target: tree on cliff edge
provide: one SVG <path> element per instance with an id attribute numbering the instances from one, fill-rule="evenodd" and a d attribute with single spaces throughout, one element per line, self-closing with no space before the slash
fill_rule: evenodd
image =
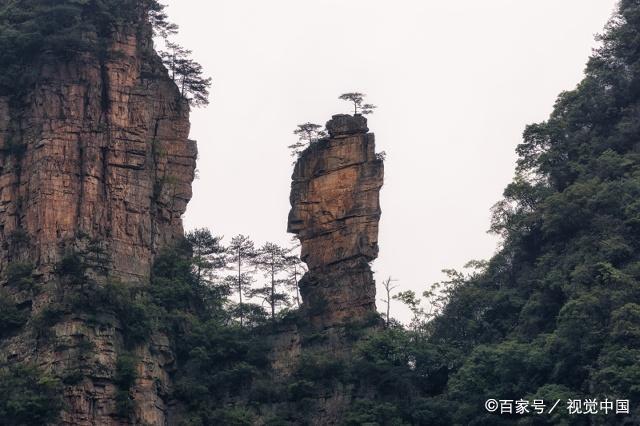
<path id="1" fill-rule="evenodd" d="M 298 136 L 298 142 L 287 147 L 292 150 L 291 155 L 294 157 L 298 156 L 302 151 L 311 144 L 319 140 L 328 136 L 327 131 L 322 130 L 322 126 L 311 122 L 307 122 L 297 126 L 297 129 L 292 132 Z"/>
<path id="2" fill-rule="evenodd" d="M 166 37 L 177 32 L 177 26 L 168 21 L 165 6 L 156 0 L 23 0 L 19 1 L 0 1 L 0 95 L 5 96 L 21 96 L 23 89 L 30 87 L 35 83 L 39 76 L 37 64 L 52 57 L 68 61 L 81 54 L 92 53 L 101 56 L 113 55 L 107 47 L 113 42 L 113 35 L 124 28 L 138 28 L 146 22 L 151 25 L 155 35 Z"/>
<path id="3" fill-rule="evenodd" d="M 373 113 L 373 110 L 377 108 L 377 106 L 370 104 L 363 104 L 365 94 L 358 92 L 348 92 L 350 93 L 345 93 L 339 96 L 339 99 L 347 101 L 352 102 L 354 107 L 354 115 L 359 113 L 363 115 L 367 115 Z"/>
<path id="4" fill-rule="evenodd" d="M 167 51 L 160 51 L 159 53 L 165 66 L 167 67 L 170 76 L 179 88 L 182 98 L 188 101 L 191 106 L 203 106 L 208 105 L 209 89 L 211 86 L 211 78 L 207 78 L 203 76 L 203 70 L 200 64 L 190 58 L 191 51 L 182 47 L 178 44 L 166 41 Z"/>

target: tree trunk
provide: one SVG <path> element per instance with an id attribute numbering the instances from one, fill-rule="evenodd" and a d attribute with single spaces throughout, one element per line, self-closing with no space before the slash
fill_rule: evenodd
<path id="1" fill-rule="evenodd" d="M 275 280 L 274 265 L 272 262 L 271 273 L 271 305 L 272 321 L 275 321 Z"/>
<path id="2" fill-rule="evenodd" d="M 240 324 L 242 328 L 243 326 L 243 314 L 242 293 L 241 268 L 241 252 L 239 247 L 238 249 L 238 282 L 239 298 L 239 302 Z"/>
<path id="3" fill-rule="evenodd" d="M 387 285 L 387 303 L 386 322 L 386 327 L 390 326 L 389 325 L 390 313 L 390 289 Z"/>
<path id="4" fill-rule="evenodd" d="M 300 305 L 299 292 L 297 274 L 297 266 L 294 265 L 294 277 L 296 293 L 296 301 L 298 308 Z"/>

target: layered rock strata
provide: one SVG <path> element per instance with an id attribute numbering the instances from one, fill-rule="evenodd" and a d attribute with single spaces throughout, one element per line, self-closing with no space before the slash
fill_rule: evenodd
<path id="1" fill-rule="evenodd" d="M 315 326 L 326 328 L 348 322 L 362 320 L 375 311 L 375 284 L 369 263 L 378 256 L 378 223 L 381 215 L 379 193 L 383 183 L 384 168 L 382 159 L 376 154 L 374 133 L 368 133 L 366 118 L 360 115 L 336 115 L 325 125 L 331 137 L 315 142 L 302 153 L 295 166 L 290 199 L 292 208 L 289 214 L 288 231 L 296 234 L 301 243 L 301 256 L 310 269 L 300 281 L 300 289 L 305 311 Z"/>
<path id="2" fill-rule="evenodd" d="M 99 247 L 108 279 L 121 285 L 146 285 L 154 256 L 184 234 L 181 217 L 190 198 L 196 158 L 196 143 L 189 140 L 189 108 L 153 50 L 151 28 L 143 23 L 140 28 L 123 28 L 113 34 L 104 54 L 85 53 L 70 61 L 45 57 L 33 67 L 38 76 L 35 86 L 18 99 L 0 98 L 0 276 L 5 276 L 7 268 L 16 262 L 27 262 L 33 265 L 37 291 L 25 291 L 4 280 L 3 291 L 34 318 L 67 291 L 54 272 L 55 266 L 67 253 L 85 251 L 88 245 Z M 0 366 L 22 363 L 33 364 L 60 377 L 71 371 L 80 371 L 83 377 L 79 382 L 65 386 L 65 407 L 61 422 L 66 425 L 165 424 L 167 408 L 165 398 L 169 384 L 167 371 L 173 361 L 166 339 L 155 335 L 149 343 L 136 348 L 138 379 L 131 391 L 135 412 L 129 417 L 117 414 L 114 379 L 117 357 L 124 351 L 118 318 L 93 318 L 67 311 L 52 328 L 50 338 L 42 342 L 29 328 L 0 342 Z"/>

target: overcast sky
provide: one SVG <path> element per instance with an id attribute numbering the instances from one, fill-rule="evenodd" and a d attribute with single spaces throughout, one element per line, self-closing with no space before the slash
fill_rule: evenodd
<path id="1" fill-rule="evenodd" d="M 498 240 L 487 233 L 491 208 L 513 176 L 516 147 L 526 124 L 545 120 L 559 92 L 574 88 L 582 77 L 584 66 L 595 44 L 594 35 L 602 31 L 615 6 L 615 0 L 313 0 L 167 0 L 169 17 L 181 27 L 176 41 L 188 48 L 213 79 L 211 105 L 193 112 L 191 137 L 199 142 L 199 178 L 194 184 L 194 196 L 185 215 L 186 228 L 207 227 L 227 240 L 237 233 L 250 234 L 259 244 L 268 241 L 287 243 L 286 225 L 292 165 L 287 146 L 296 140 L 292 132 L 298 123 L 309 121 L 324 124 L 333 114 L 349 112 L 349 105 L 336 99 L 342 92 L 361 91 L 379 108 L 369 119 L 370 130 L 376 134 L 377 148 L 387 152 L 385 183 L 381 196 L 380 257 L 373 264 L 378 283 L 391 274 L 402 290 L 412 289 L 421 294 L 427 285 L 442 279 L 442 268 L 461 268 L 469 259 L 486 259 L 495 252 Z M 396 304 L 391 311 L 405 321 L 409 314 Z"/>

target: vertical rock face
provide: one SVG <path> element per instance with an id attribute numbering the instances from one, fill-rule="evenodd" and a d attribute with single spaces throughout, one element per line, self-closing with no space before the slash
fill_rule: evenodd
<path id="1" fill-rule="evenodd" d="M 314 143 L 302 153 L 295 166 L 290 199 L 292 207 L 289 216 L 288 231 L 297 234 L 301 244 L 301 256 L 310 269 L 300 282 L 300 289 L 306 311 L 315 325 L 322 327 L 328 327 L 350 321 L 360 320 L 375 311 L 375 284 L 369 263 L 378 256 L 378 224 L 381 213 L 379 201 L 379 192 L 383 184 L 383 161 L 376 156 L 374 135 L 368 132 L 366 119 L 360 115 L 336 115 L 325 125 L 331 137 Z"/>
<path id="2" fill-rule="evenodd" d="M 27 261 L 34 265 L 38 291 L 26 292 L 1 281 L 4 290 L 20 306 L 31 311 L 33 318 L 66 291 L 53 272 L 56 264 L 71 250 L 82 250 L 89 244 L 97 244 L 105 255 L 109 277 L 123 285 L 146 285 L 154 255 L 183 234 L 181 217 L 190 198 L 196 158 L 196 143 L 189 140 L 189 108 L 168 76 L 153 48 L 150 28 L 124 28 L 114 34 L 105 55 L 86 53 L 68 62 L 51 58 L 34 66 L 38 75 L 36 86 L 18 100 L 0 98 L 0 277 L 4 276 L 10 263 Z M 0 365 L 28 362 L 61 376 L 71 369 L 80 369 L 84 377 L 79 383 L 65 386 L 66 408 L 61 421 L 66 425 L 158 424 L 165 424 L 166 404 L 163 397 L 168 385 L 167 367 L 172 363 L 172 355 L 163 336 L 153 336 L 151 343 L 135 349 L 138 360 L 138 379 L 132 391 L 135 407 L 133 417 L 117 416 L 114 379 L 117 357 L 124 349 L 117 319 L 102 319 L 98 325 L 79 314 L 68 311 L 52 329 L 53 337 L 43 344 L 27 330 L 0 342 Z"/>
<path id="3" fill-rule="evenodd" d="M 0 266 L 16 257 L 27 256 L 41 267 L 59 261 L 64 245 L 73 245 L 80 235 L 100 239 L 111 256 L 111 270 L 128 279 L 142 279 L 149 275 L 152 254 L 182 233 L 181 217 L 191 196 L 191 184 L 194 174 L 196 151 L 195 142 L 187 140 L 189 131 L 188 107 L 182 102 L 172 81 L 167 78 L 145 78 L 144 74 L 160 73 L 157 58 L 143 58 L 142 50 L 149 52 L 148 40 L 140 40 L 138 35 L 124 31 L 117 34 L 104 61 L 90 54 L 71 63 L 54 62 L 42 66 L 39 82 L 20 107 L 10 107 L 8 99 L 0 99 L 0 240 L 7 242 L 0 247 Z M 17 234 L 21 236 L 21 247 L 12 244 Z"/>

